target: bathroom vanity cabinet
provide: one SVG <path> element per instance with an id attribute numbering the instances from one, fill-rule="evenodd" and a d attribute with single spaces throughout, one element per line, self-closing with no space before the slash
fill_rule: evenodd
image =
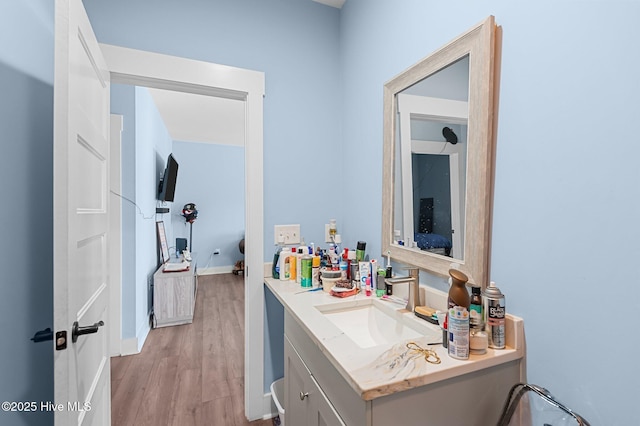
<path id="1" fill-rule="evenodd" d="M 452 359 L 441 345 L 428 346 L 436 351 L 441 360 L 440 364 L 427 363 L 423 355 L 412 352 L 407 346 L 408 341 L 414 341 L 425 347 L 435 336 L 422 335 L 369 346 L 359 344 L 327 318 L 327 312 L 386 304 L 360 294 L 347 300 L 341 300 L 323 292 L 299 293 L 300 285 L 267 278 L 264 282 L 284 307 L 284 325 L 285 423 L 289 425 L 312 425 L 387 426 L 391 424 L 412 425 L 429 425 L 458 424 L 483 426 L 497 423 L 503 405 L 511 386 L 524 380 L 524 327 L 521 319 L 507 315 L 507 347 L 504 351 L 490 349 L 484 355 L 473 355 L 467 360 Z M 408 321 L 418 321 L 412 313 L 393 307 L 397 328 Z"/>
<path id="2" fill-rule="evenodd" d="M 291 315 L 285 311 L 285 424 L 298 425 L 320 425 L 387 426 L 392 424 L 405 425 L 438 426 L 449 424 L 484 426 L 497 423 L 510 386 L 520 381 L 520 370 L 519 361 L 513 361 L 431 384 L 397 392 L 369 400 L 362 399 L 342 376 Z"/>

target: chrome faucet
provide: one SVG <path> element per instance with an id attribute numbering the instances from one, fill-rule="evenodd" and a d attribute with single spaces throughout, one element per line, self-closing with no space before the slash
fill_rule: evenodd
<path id="1" fill-rule="evenodd" d="M 399 277 L 389 278 L 385 280 L 385 283 L 393 285 L 406 283 L 410 284 L 409 289 L 409 296 L 406 308 L 408 311 L 413 312 L 416 306 L 421 306 L 419 287 L 419 268 L 408 268 L 408 276 L 403 277 Z"/>

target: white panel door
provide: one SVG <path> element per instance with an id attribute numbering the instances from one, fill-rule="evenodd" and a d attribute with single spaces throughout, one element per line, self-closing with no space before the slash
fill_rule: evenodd
<path id="1" fill-rule="evenodd" d="M 54 351 L 56 425 L 110 425 L 110 376 L 108 319 L 109 289 L 108 277 L 109 183 L 109 74 L 81 0 L 56 0 L 54 112 L 54 325 L 56 332 Z M 95 333 L 79 335 L 74 343 L 71 334 L 76 321 L 81 328 L 95 325 Z M 55 346 L 61 343 L 58 332 L 66 332 L 66 349 L 59 350 Z M 105 326 L 98 327 L 102 320 Z"/>

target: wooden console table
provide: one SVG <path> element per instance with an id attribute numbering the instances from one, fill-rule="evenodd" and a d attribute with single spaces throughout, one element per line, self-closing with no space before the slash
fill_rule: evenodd
<path id="1" fill-rule="evenodd" d="M 190 270 L 179 272 L 163 272 L 163 265 L 154 274 L 153 278 L 154 286 L 153 295 L 154 327 L 161 327 L 192 323 L 193 319 L 196 298 L 197 284 L 196 264 L 195 259 L 191 262 Z"/>

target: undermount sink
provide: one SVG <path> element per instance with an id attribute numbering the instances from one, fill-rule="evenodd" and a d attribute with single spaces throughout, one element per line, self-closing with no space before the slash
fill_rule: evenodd
<path id="1" fill-rule="evenodd" d="M 352 301 L 340 302 L 315 306 L 325 317 L 361 348 L 367 348 L 385 344 L 394 343 L 425 336 L 432 342 L 441 342 L 442 336 L 439 327 L 430 324 L 423 320 L 417 318 L 412 314 L 395 304 L 370 298 Z"/>

